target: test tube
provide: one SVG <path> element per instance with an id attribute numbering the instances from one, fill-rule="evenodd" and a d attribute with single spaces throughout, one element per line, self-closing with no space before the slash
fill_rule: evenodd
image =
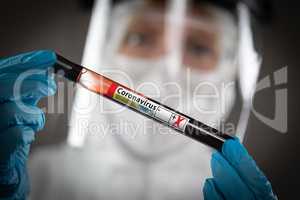
<path id="1" fill-rule="evenodd" d="M 221 132 L 214 128 L 209 126 L 186 115 L 141 94 L 129 88 L 106 77 L 88 69 L 69 60 L 56 53 L 57 61 L 54 67 L 55 74 L 62 69 L 64 77 L 79 84 L 90 91 L 105 97 L 136 112 L 165 125 L 182 134 L 216 149 L 220 151 L 224 142 L 228 139 L 233 139 L 233 137 L 227 134 Z"/>

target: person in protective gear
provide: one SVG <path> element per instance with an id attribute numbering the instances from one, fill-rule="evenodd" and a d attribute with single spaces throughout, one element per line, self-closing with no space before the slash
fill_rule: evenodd
<path id="1" fill-rule="evenodd" d="M 271 186 L 242 145 L 236 140 L 226 142 L 221 153 L 213 153 L 212 149 L 177 134 L 155 123 L 102 98 L 99 105 L 99 97 L 86 91 L 82 88 L 78 88 L 75 103 L 80 109 L 74 105 L 67 144 L 52 148 L 44 148 L 34 154 L 29 164 L 29 172 L 31 179 L 31 199 L 147 199 L 231 199 L 275 199 Z M 150 96 L 170 106 L 218 128 L 219 121 L 225 119 L 232 108 L 236 92 L 234 87 L 228 87 L 237 79 L 238 73 L 247 67 L 243 59 L 247 51 L 247 58 L 254 58 L 251 47 L 244 39 L 248 35 L 246 22 L 246 28 L 236 22 L 235 16 L 222 7 L 216 6 L 206 1 L 190 5 L 185 1 L 140 1 L 128 1 L 111 4 L 109 0 L 96 1 L 92 17 L 82 64 L 111 78 Z M 222 99 L 193 98 L 212 93 L 216 91 L 221 93 Z M 19 194 L 17 190 L 12 190 L 11 196 L 17 195 L 24 199 L 25 192 Z M 10 163 L 2 165 L 11 170 L 15 167 Z M 230 84 L 222 94 L 223 85 Z M 243 19 L 248 18 L 243 15 L 244 7 L 240 13 Z M 252 59 L 251 68 L 257 67 Z M 238 188 L 240 192 L 234 193 L 233 188 Z M 242 82 L 251 83 L 255 78 Z M 20 185 L 24 192 L 26 184 Z M 221 109 L 219 105 L 225 105 L 225 109 Z M 4 186 L 10 187 L 9 183 L 5 182 Z M 21 165 L 24 171 L 26 165 Z M 203 195 L 200 191 L 203 186 Z M 90 103 L 84 108 L 86 102 Z"/>

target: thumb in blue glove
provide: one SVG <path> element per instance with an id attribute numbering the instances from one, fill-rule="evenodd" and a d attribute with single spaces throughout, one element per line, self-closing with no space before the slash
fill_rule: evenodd
<path id="1" fill-rule="evenodd" d="M 273 200 L 278 199 L 273 192 L 270 183 L 265 176 L 260 170 L 253 159 L 248 153 L 241 143 L 236 139 L 232 140 L 229 140 L 225 142 L 222 148 L 222 153 L 216 152 L 212 155 L 211 164 L 213 178 L 207 179 L 204 186 L 203 190 L 204 198 L 208 200 L 220 200 L 224 199 L 237 200 Z"/>
<path id="2" fill-rule="evenodd" d="M 30 148 L 30 144 L 34 139 L 34 133 L 42 129 L 45 122 L 44 112 L 36 106 L 37 102 L 43 97 L 54 94 L 56 90 L 56 85 L 54 79 L 48 75 L 47 71 L 56 61 L 55 53 L 50 51 L 35 51 L 0 60 L 0 120 L 0 199 L 25 199 L 28 189 L 28 178 L 27 174 L 26 163 Z M 20 82 L 20 76 L 26 75 Z M 16 93 L 16 85 L 20 86 Z"/>

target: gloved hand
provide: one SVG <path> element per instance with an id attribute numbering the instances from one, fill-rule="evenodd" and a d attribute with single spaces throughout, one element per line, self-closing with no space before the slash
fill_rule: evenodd
<path id="1" fill-rule="evenodd" d="M 272 191 L 271 184 L 257 166 L 255 162 L 252 158 L 247 151 L 237 139 L 233 140 L 229 140 L 225 142 L 222 148 L 222 153 L 216 152 L 212 155 L 211 164 L 213 178 L 207 179 L 204 186 L 203 190 L 204 198 L 207 200 L 221 200 L 225 199 L 232 200 L 273 200 L 277 198 Z"/>
<path id="2" fill-rule="evenodd" d="M 27 195 L 29 187 L 26 166 L 26 162 L 29 152 L 30 144 L 34 139 L 34 133 L 42 129 L 45 122 L 44 112 L 36 106 L 39 100 L 43 97 L 54 94 L 56 90 L 56 84 L 53 78 L 48 75 L 48 68 L 54 65 L 56 61 L 55 53 L 50 51 L 37 51 L 26 53 L 0 60 L 0 199 L 25 199 Z"/>

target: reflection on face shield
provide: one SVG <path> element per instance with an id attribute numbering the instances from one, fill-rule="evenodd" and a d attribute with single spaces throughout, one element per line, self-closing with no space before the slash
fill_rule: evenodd
<path id="1" fill-rule="evenodd" d="M 166 35 L 168 26 L 166 26 L 166 14 L 162 8 L 154 8 L 144 7 L 144 8 L 137 10 L 130 19 L 128 23 L 128 27 L 119 47 L 118 53 L 134 58 L 151 59 L 156 59 L 164 56 L 168 53 L 168 49 L 166 37 L 172 37 L 172 35 Z M 209 70 L 214 69 L 219 58 L 219 30 L 215 23 L 211 12 L 206 8 L 202 8 L 201 10 L 197 9 L 193 10 L 185 19 L 182 25 L 174 23 L 177 29 L 183 31 L 183 36 L 179 42 L 183 43 L 181 51 L 183 57 L 183 61 L 182 65 L 201 70 Z"/>
<path id="2" fill-rule="evenodd" d="M 109 24 L 107 37 L 104 47 L 102 59 L 105 65 L 115 65 L 120 64 L 125 67 L 118 59 L 124 60 L 123 58 L 133 61 L 146 61 L 155 62 L 165 60 L 164 66 L 169 73 L 173 71 L 180 73 L 180 70 L 176 69 L 184 66 L 190 69 L 195 73 L 200 74 L 211 74 L 220 72 L 232 76 L 224 79 L 233 79 L 236 70 L 235 65 L 237 46 L 237 28 L 232 15 L 228 12 L 216 7 L 206 4 L 189 5 L 182 16 L 183 20 L 178 20 L 178 16 L 170 16 L 170 8 L 164 4 L 152 4 L 136 1 L 131 2 L 126 2 L 116 6 L 113 10 Z"/>

